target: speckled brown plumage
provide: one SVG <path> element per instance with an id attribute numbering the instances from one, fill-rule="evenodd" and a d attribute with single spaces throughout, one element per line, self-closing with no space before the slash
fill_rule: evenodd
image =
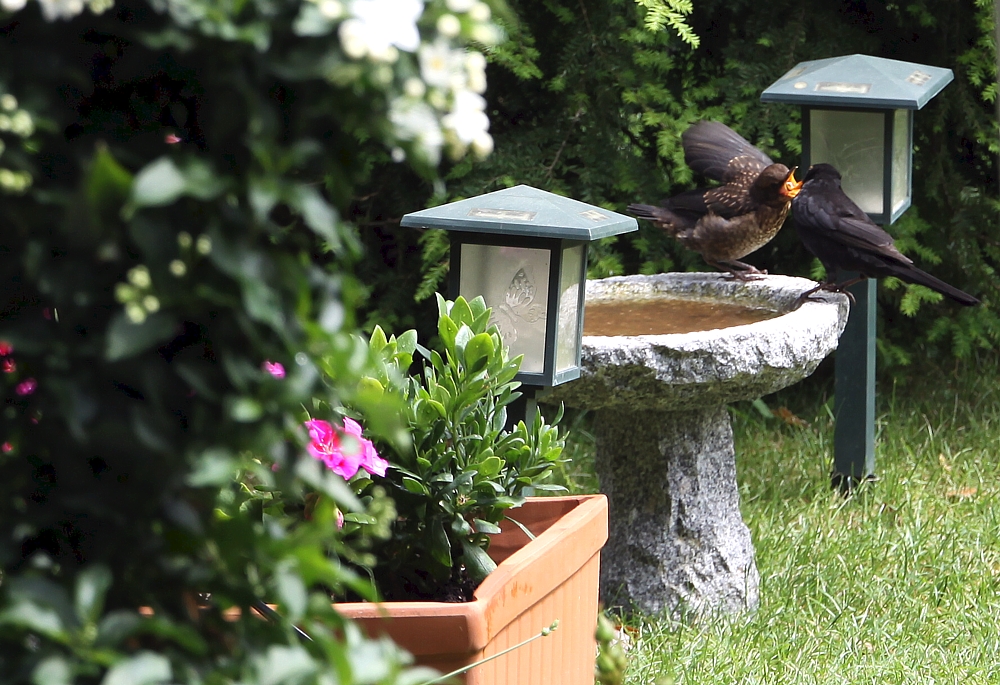
<path id="1" fill-rule="evenodd" d="M 758 249 L 774 238 L 784 223 L 791 202 L 801 184 L 795 183 L 792 173 L 785 165 L 776 163 L 724 124 L 705 121 L 693 125 L 682 136 L 686 163 L 697 173 L 721 182 L 720 186 L 687 191 L 662 202 L 660 207 L 641 204 L 629 204 L 628 211 L 636 217 L 648 220 L 672 235 L 688 248 L 701 254 L 707 263 L 742 279 L 759 272 L 756 268 L 739 260 Z"/>

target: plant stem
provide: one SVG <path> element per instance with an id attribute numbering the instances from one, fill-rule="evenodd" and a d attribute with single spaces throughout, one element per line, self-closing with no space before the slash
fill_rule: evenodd
<path id="1" fill-rule="evenodd" d="M 423 682 L 419 685 L 431 685 L 442 682 L 459 675 L 475 667 L 488 662 L 526 645 L 531 642 L 539 638 L 547 636 L 558 628 L 559 619 L 553 621 L 551 625 L 543 629 L 537 634 L 527 639 L 522 642 L 474 663 L 463 667 L 428 681 Z"/>

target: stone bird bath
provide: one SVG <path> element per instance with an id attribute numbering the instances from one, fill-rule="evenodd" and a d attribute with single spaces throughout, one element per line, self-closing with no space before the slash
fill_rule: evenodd
<path id="1" fill-rule="evenodd" d="M 815 284 L 804 279 L 773 275 L 743 283 L 715 273 L 671 273 L 651 276 L 616 277 L 587 282 L 581 378 L 554 388 L 537 399 L 593 410 L 596 441 L 596 466 L 601 488 L 610 500 L 610 534 L 601 561 L 601 591 L 606 605 L 632 606 L 650 614 L 666 613 L 673 616 L 733 613 L 757 607 L 759 579 L 750 534 L 740 515 L 732 429 L 726 403 L 768 395 L 808 376 L 835 347 L 847 321 L 849 306 L 846 296 L 831 293 L 788 312 L 798 295 Z M 642 316 L 626 309 L 637 304 L 664 300 L 682 307 L 685 300 L 703 304 L 742 305 L 770 318 L 752 323 L 712 329 L 719 321 L 696 326 L 696 332 L 634 335 L 617 335 Z M 592 327 L 611 310 L 601 335 L 590 335 Z M 668 324 L 675 316 L 655 312 L 652 318 Z"/>

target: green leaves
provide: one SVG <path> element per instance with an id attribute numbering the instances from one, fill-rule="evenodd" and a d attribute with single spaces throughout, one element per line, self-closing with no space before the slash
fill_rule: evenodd
<path id="1" fill-rule="evenodd" d="M 158 312 L 146 317 L 141 323 L 133 323 L 124 312 L 118 312 L 112 320 L 107 330 L 105 348 L 105 358 L 109 361 L 117 361 L 131 357 L 170 340 L 176 333 L 176 321 L 166 313 Z"/>
<path id="2" fill-rule="evenodd" d="M 184 195 L 201 200 L 209 200 L 216 197 L 224 191 L 225 185 L 205 160 L 194 158 L 187 161 L 183 168 L 178 166 L 170 157 L 160 157 L 139 171 L 133 183 L 130 202 L 131 212 L 136 208 L 165 206 L 171 204 Z"/>
<path id="3" fill-rule="evenodd" d="M 490 326 L 491 311 L 481 298 L 449 302 L 438 296 L 438 329 L 443 349 L 427 352 L 422 374 L 403 380 L 401 374 L 412 358 L 401 350 L 419 349 L 414 331 L 387 338 L 381 328 L 373 331 L 368 348 L 386 362 L 387 390 L 403 393 L 416 458 L 400 457 L 392 461 L 402 465 L 388 471 L 386 479 L 395 486 L 399 514 L 391 540 L 380 555 L 392 561 L 374 571 L 384 585 L 402 574 L 426 596 L 464 572 L 477 583 L 496 567 L 487 553 L 489 535 L 498 533 L 505 511 L 522 503 L 524 493 L 559 486 L 544 484 L 564 445 L 558 430 L 536 416 L 530 427 L 521 422 L 511 430 L 505 426 L 506 405 L 517 396 L 515 378 L 521 359 L 509 360 L 495 327 Z"/>
<path id="4" fill-rule="evenodd" d="M 95 565 L 84 568 L 77 576 L 74 603 L 78 619 L 83 623 L 96 623 L 102 612 L 106 594 L 112 583 L 112 577 L 110 572 L 104 565 Z"/>
<path id="5" fill-rule="evenodd" d="M 700 39 L 686 22 L 686 16 L 692 13 L 693 9 L 691 0 L 635 0 L 636 4 L 645 9 L 646 13 L 644 21 L 647 29 L 652 32 L 661 31 L 668 26 L 673 29 L 682 40 L 693 48 L 697 48 L 700 44 Z"/>
<path id="6" fill-rule="evenodd" d="M 100 685 L 154 685 L 172 680 L 172 671 L 169 660 L 165 657 L 159 654 L 147 651 L 142 651 L 110 667 Z"/>
<path id="7" fill-rule="evenodd" d="M 471 338 L 466 344 L 464 352 L 465 358 L 465 363 L 470 372 L 474 374 L 478 373 L 486 368 L 495 350 L 495 344 L 492 337 L 486 333 L 479 333 Z"/>
<path id="8" fill-rule="evenodd" d="M 148 165 L 140 171 L 135 180 L 132 191 L 132 202 L 139 207 L 161 206 L 172 203 L 184 193 L 187 184 L 184 176 L 170 158 L 162 157 Z"/>

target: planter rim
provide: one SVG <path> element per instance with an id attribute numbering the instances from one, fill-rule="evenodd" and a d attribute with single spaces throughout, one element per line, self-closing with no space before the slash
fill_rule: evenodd
<path id="1" fill-rule="evenodd" d="M 350 619 L 400 619 L 419 616 L 425 621 L 428 634 L 439 632 L 454 633 L 464 644 L 462 650 L 471 653 L 482 650 L 492 638 L 539 598 L 547 595 L 599 553 L 608 537 L 607 511 L 609 502 L 603 494 L 554 497 L 530 497 L 524 506 L 547 503 L 551 506 L 576 503 L 573 508 L 561 516 L 547 529 L 503 561 L 479 586 L 471 602 L 455 603 L 424 601 L 338 603 L 333 606 L 339 614 Z M 539 563 L 554 567 L 538 572 Z M 515 518 L 518 509 L 511 510 Z"/>

